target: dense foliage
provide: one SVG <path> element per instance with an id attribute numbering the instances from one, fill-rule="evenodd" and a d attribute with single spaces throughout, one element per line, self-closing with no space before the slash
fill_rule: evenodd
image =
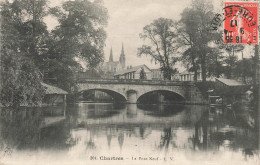
<path id="1" fill-rule="evenodd" d="M 46 68 L 44 65 L 41 69 L 48 73 L 49 78 L 56 78 L 59 86 L 69 91 L 74 83 L 74 76 L 76 71 L 80 70 L 80 66 L 76 60 L 76 59 L 85 61 L 88 65 L 88 69 L 94 68 L 101 62 L 103 61 L 104 54 L 103 50 L 105 43 L 106 35 L 104 27 L 107 23 L 107 11 L 102 5 L 102 1 L 98 0 L 91 2 L 87 0 L 80 1 L 68 1 L 63 3 L 62 8 L 51 8 L 50 13 L 58 18 L 59 24 L 52 32 L 51 37 L 51 41 L 49 44 L 49 51 L 45 59 L 45 64 L 51 67 Z"/>
<path id="2" fill-rule="evenodd" d="M 210 31 L 209 29 L 211 22 L 214 16 L 213 9 L 213 5 L 209 2 L 205 0 L 197 0 L 192 2 L 191 8 L 186 8 L 182 13 L 180 22 L 182 27 L 179 27 L 179 31 L 181 31 L 183 40 L 188 44 L 188 49 L 184 53 L 185 57 L 192 65 L 191 71 L 197 72 L 200 68 L 202 73 L 202 79 L 205 83 L 207 72 L 207 61 L 212 55 L 214 58 L 214 54 L 219 54 L 218 50 L 214 49 L 210 47 L 210 42 L 214 41 L 220 34 Z"/>
<path id="3" fill-rule="evenodd" d="M 89 68 L 93 68 L 102 62 L 104 53 L 103 50 L 106 34 L 104 28 L 107 22 L 107 11 L 103 6 L 102 1 L 98 0 L 92 1 L 85 0 L 71 1 L 64 2 L 61 9 L 57 7 L 51 8 L 48 7 L 48 1 L 44 0 L 15 0 L 11 1 L 6 1 L 1 4 L 1 44 L 2 66 L 1 70 L 3 80 L 1 91 L 1 103 L 5 106 L 35 105 L 41 103 L 44 92 L 41 82 L 46 81 L 64 89 L 69 91 L 74 84 L 74 73 L 80 70 L 81 66 L 78 60 L 83 60 L 87 63 Z M 49 32 L 43 18 L 51 14 L 57 16 L 59 24 L 55 29 Z"/>
<path id="4" fill-rule="evenodd" d="M 38 19 L 32 16 L 33 10 L 30 5 L 22 1 L 16 0 L 11 3 L 7 1 L 2 5 L 1 16 L 2 19 L 1 24 L 1 41 L 2 69 L 2 75 L 3 80 L 1 94 L 1 103 L 5 106 L 12 106 L 17 107 L 22 104 L 27 105 L 27 104 L 31 105 L 40 103 L 43 95 L 43 89 L 40 83 L 42 78 L 39 69 L 35 66 L 37 58 L 40 54 L 39 48 L 42 46 L 40 42 L 42 33 L 42 31 L 46 30 L 45 24 L 41 20 L 42 15 L 39 13 L 36 14 Z M 42 9 L 45 5 L 44 1 L 39 1 L 37 4 L 37 8 Z"/>

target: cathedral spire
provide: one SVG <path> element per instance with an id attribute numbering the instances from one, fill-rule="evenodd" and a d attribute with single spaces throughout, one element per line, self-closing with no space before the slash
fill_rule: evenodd
<path id="1" fill-rule="evenodd" d="M 113 62 L 113 57 L 112 46 L 110 52 L 109 62 Z"/>
<path id="2" fill-rule="evenodd" d="M 125 55 L 124 54 L 124 46 L 122 41 L 122 45 L 121 54 Z"/>
<path id="3" fill-rule="evenodd" d="M 124 47 L 122 42 L 122 47 L 120 56 L 119 60 L 122 67 L 125 68 L 125 60 Z"/>

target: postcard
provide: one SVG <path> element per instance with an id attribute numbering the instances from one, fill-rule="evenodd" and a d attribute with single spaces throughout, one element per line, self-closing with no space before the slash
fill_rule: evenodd
<path id="1" fill-rule="evenodd" d="M 260 87 L 259 30 L 259 0 L 254 0 L 0 0 L 0 62 L 0 165 L 87 165 L 123 164 L 136 165 L 154 164 L 159 165 L 247 165 L 260 164 Z"/>

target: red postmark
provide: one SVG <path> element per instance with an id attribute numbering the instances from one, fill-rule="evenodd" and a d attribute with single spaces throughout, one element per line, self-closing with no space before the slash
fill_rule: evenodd
<path id="1" fill-rule="evenodd" d="M 224 43 L 228 43 L 245 44 L 245 43 L 250 44 L 258 44 L 258 23 L 259 7 L 259 3 L 255 2 L 225 2 L 224 5 L 224 33 L 223 35 L 224 39 Z"/>

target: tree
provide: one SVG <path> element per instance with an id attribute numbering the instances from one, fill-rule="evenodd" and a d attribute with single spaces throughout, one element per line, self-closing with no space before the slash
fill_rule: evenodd
<path id="1" fill-rule="evenodd" d="M 237 56 L 231 55 L 230 55 L 226 57 L 224 61 L 225 61 L 226 66 L 225 67 L 225 71 L 224 71 L 227 78 L 229 79 L 234 78 L 234 73 L 236 66 L 235 68 L 237 61 L 238 63 L 238 59 Z"/>
<path id="2" fill-rule="evenodd" d="M 255 50 L 253 60 L 254 58 L 253 71 L 253 89 L 254 103 L 257 111 L 258 108 L 257 115 L 258 113 L 258 117 L 260 113 L 259 107 L 260 109 L 260 105 L 259 101 L 260 97 L 259 83 L 260 77 L 260 73 L 259 68 L 260 70 L 259 51 L 259 45 L 256 44 L 255 46 Z M 259 127 L 259 122 L 260 121 L 256 120 L 258 125 Z"/>
<path id="3" fill-rule="evenodd" d="M 207 56 L 212 52 L 212 48 L 208 45 L 216 38 L 219 37 L 219 34 L 211 31 L 209 29 L 211 22 L 212 19 L 214 15 L 213 10 L 213 5 L 209 2 L 205 0 L 194 0 L 192 3 L 192 8 L 187 8 L 183 11 L 181 19 L 181 23 L 183 23 L 183 30 L 188 38 L 188 42 L 190 46 L 188 55 L 190 56 L 190 61 L 193 62 L 194 71 L 198 70 L 198 65 L 201 69 L 202 73 L 202 79 L 204 83 L 206 81 L 207 69 Z"/>
<path id="4" fill-rule="evenodd" d="M 5 80 L 1 89 L 1 104 L 8 106 L 13 106 L 17 107 L 23 103 L 36 104 L 41 102 L 44 90 L 41 84 L 43 76 L 48 79 L 55 80 L 54 82 L 60 87 L 69 91 L 74 82 L 75 72 L 81 69 L 80 64 L 76 61 L 86 60 L 89 68 L 95 68 L 103 59 L 103 49 L 105 42 L 106 35 L 104 28 L 107 22 L 107 10 L 102 6 L 102 1 L 98 0 L 90 1 L 86 0 L 68 1 L 63 3 L 62 9 L 57 8 L 52 8 L 48 11 L 47 0 L 14 0 L 10 2 L 8 0 L 1 4 L 1 46 L 2 64 L 1 69 L 2 73 L 1 78 Z M 43 19 L 49 13 L 57 16 L 59 22 L 59 26 L 49 33 Z"/>
<path id="5" fill-rule="evenodd" d="M 243 78 L 242 79 L 245 85 L 246 84 L 251 83 L 252 85 L 252 81 L 254 76 L 254 62 L 253 57 L 249 58 L 244 58 L 240 60 L 237 61 L 234 69 L 234 74 L 233 74 L 235 78 L 239 79 Z"/>
<path id="6" fill-rule="evenodd" d="M 224 52 L 220 52 L 219 49 L 215 48 L 214 48 L 208 55 L 206 58 L 206 64 L 207 72 L 207 76 L 213 76 L 218 78 L 224 74 L 225 74 L 225 57 L 221 54 Z"/>
<path id="7" fill-rule="evenodd" d="M 38 42 L 40 37 L 40 33 L 38 33 L 37 27 L 44 24 L 36 24 L 34 20 L 33 22 L 30 17 L 32 13 L 36 15 L 36 12 L 33 13 L 24 1 L 18 0 L 14 0 L 11 4 L 7 1 L 2 4 L 1 13 L 2 22 L 1 23 L 1 39 L 2 71 L 3 84 L 1 91 L 1 101 L 2 105 L 7 106 L 19 107 L 22 104 L 27 104 L 31 105 L 40 103 L 43 96 L 43 88 L 41 85 L 41 74 L 35 64 L 35 58 L 33 57 L 37 55 Z M 33 38 L 35 38 L 35 42 L 29 41 Z M 33 26 L 36 28 L 33 31 Z M 36 16 L 34 16 L 35 21 L 36 20 Z"/>
<path id="8" fill-rule="evenodd" d="M 140 73 L 140 79 L 147 79 L 146 74 L 143 67 L 142 66 Z"/>
<path id="9" fill-rule="evenodd" d="M 12 13 L 11 19 L 14 23 L 14 25 L 19 34 L 20 48 L 19 46 L 20 51 L 25 53 L 24 55 L 32 59 L 35 63 L 37 65 L 41 62 L 41 58 L 44 53 L 46 53 L 46 41 L 48 38 L 48 32 L 47 27 L 43 20 L 43 19 L 47 14 L 47 8 L 48 10 L 47 1 L 45 0 L 14 0 L 10 5 Z"/>
<path id="10" fill-rule="evenodd" d="M 147 39 L 151 41 L 151 45 L 142 45 L 142 47 L 138 48 L 138 50 L 137 54 L 139 57 L 143 55 L 147 55 L 150 56 L 155 63 L 159 62 L 161 71 L 162 71 L 165 79 L 171 80 L 171 76 L 178 70 L 172 68 L 172 65 L 176 63 L 178 59 L 174 58 L 174 54 L 176 51 L 175 42 L 176 44 L 176 33 L 174 30 L 174 21 L 170 19 L 163 18 L 159 18 L 159 19 L 154 20 L 151 24 L 147 25 L 143 28 L 143 32 L 140 34 L 140 38 L 144 39 L 145 40 Z"/>
<path id="11" fill-rule="evenodd" d="M 176 28 L 179 35 L 177 41 L 182 49 L 183 49 L 182 55 L 180 59 L 184 64 L 186 64 L 188 71 L 193 72 L 194 72 L 194 77 L 193 77 L 195 82 L 197 81 L 197 77 L 199 68 L 199 51 L 196 46 L 196 42 L 197 28 L 199 27 L 193 26 L 197 24 L 191 20 L 197 20 L 193 18 L 197 16 L 195 14 L 194 16 L 194 11 L 188 8 L 187 8 L 182 12 L 181 16 L 182 15 L 181 19 L 175 27 Z"/>
<path id="12" fill-rule="evenodd" d="M 194 72 L 194 76 L 193 79 L 196 83 L 198 74 L 199 66 L 198 59 L 198 55 L 194 47 L 192 46 L 189 48 L 188 48 L 183 52 L 181 58 L 180 56 L 180 60 L 184 63 L 187 68 L 189 72 Z"/>
<path id="13" fill-rule="evenodd" d="M 75 72 L 81 69 L 80 65 L 76 59 L 79 61 L 83 60 L 86 61 L 88 69 L 95 68 L 99 63 L 103 61 L 104 54 L 103 49 L 105 44 L 106 34 L 104 28 L 107 23 L 107 11 L 100 0 L 91 1 L 87 0 L 79 0 L 75 1 L 67 1 L 62 4 L 62 9 L 56 7 L 50 9 L 50 13 L 58 18 L 59 24 L 52 32 L 52 36 L 49 45 L 50 49 L 45 59 L 45 63 L 43 67 L 44 72 L 47 72 L 50 77 L 57 79 L 57 85 L 65 89 L 69 90 L 75 81 L 73 81 Z M 46 68 L 46 65 L 51 67 Z"/>

